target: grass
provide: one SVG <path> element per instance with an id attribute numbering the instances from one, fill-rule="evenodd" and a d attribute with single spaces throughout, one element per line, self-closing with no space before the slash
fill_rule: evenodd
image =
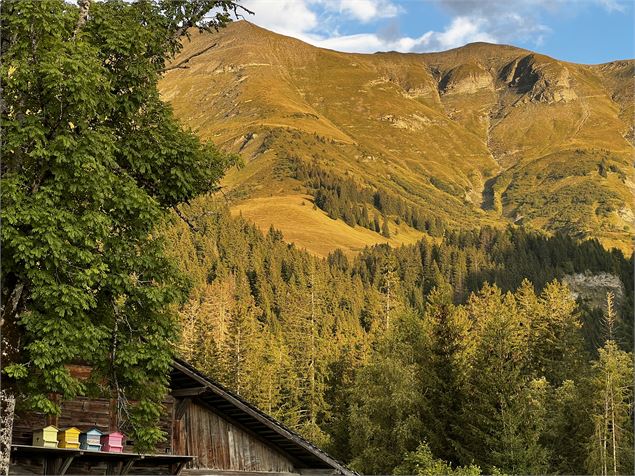
<path id="1" fill-rule="evenodd" d="M 252 221 L 265 233 L 272 225 L 283 233 L 286 240 L 292 242 L 314 254 L 324 257 L 337 248 L 341 249 L 349 256 L 361 251 L 364 247 L 380 243 L 389 243 L 393 246 L 417 242 L 425 234 L 412 229 L 403 224 L 397 225 L 391 222 L 390 227 L 392 235 L 389 240 L 379 234 L 362 227 L 352 228 L 340 220 L 334 220 L 328 217 L 322 210 L 313 208 L 312 197 L 298 194 L 248 199 L 241 202 L 231 208 L 232 214 L 242 216 Z"/>

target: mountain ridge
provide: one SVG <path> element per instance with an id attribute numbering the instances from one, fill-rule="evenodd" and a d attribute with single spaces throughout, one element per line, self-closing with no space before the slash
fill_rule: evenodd
<path id="1" fill-rule="evenodd" d="M 631 193 L 634 188 L 630 159 L 633 153 L 632 90 L 633 59 L 594 65 L 577 65 L 512 46 L 477 43 L 438 53 L 345 53 L 318 48 L 241 21 L 213 35 L 193 33 L 176 62 L 215 43 L 215 47 L 191 60 L 187 68 L 168 71 L 160 85 L 163 97 L 171 102 L 177 116 L 200 135 L 245 158 L 245 167 L 230 173 L 224 182 L 233 207 L 265 229 L 272 225 L 293 236 L 294 223 L 280 219 L 249 200 L 274 199 L 270 206 L 289 206 L 323 224 L 319 209 L 300 209 L 311 202 L 301 198 L 311 191 L 290 174 L 290 158 L 317 163 L 324 169 L 357 183 L 360 188 L 384 189 L 425 212 L 443 217 L 451 226 L 472 228 L 486 224 L 520 223 L 549 232 L 562 231 L 581 238 L 598 238 L 608 247 L 616 246 L 629 252 L 633 234 Z M 397 244 L 399 235 L 410 238 L 419 232 L 404 225 L 395 214 L 387 218 Z M 295 243 L 315 252 L 316 243 L 298 238 Z M 384 241 L 379 232 L 365 244 Z M 347 234 L 340 225 L 332 233 Z M 359 251 L 358 243 L 345 251 Z M 381 211 L 370 207 L 371 214 Z"/>

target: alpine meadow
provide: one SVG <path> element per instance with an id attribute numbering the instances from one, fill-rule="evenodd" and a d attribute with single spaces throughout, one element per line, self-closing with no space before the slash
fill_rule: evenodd
<path id="1" fill-rule="evenodd" d="M 0 474 L 351 475 L 634 475 L 634 215 L 635 59 L 622 59 L 600 64 L 578 64 L 493 40 L 462 41 L 454 48 L 351 53 L 313 46 L 344 38 L 339 29 L 405 22 L 416 2 L 372 0 L 3 0 L 0 9 L 1 215 Z M 481 15 L 480 28 L 489 25 L 481 7 L 515 15 L 522 5 L 433 0 L 420 4 L 431 11 Z M 317 19 L 306 32 L 289 27 L 311 13 Z M 631 4 L 616 1 L 612 16 L 635 10 Z M 356 17 L 369 4 L 375 17 Z M 583 21 L 571 13 L 560 21 Z"/>

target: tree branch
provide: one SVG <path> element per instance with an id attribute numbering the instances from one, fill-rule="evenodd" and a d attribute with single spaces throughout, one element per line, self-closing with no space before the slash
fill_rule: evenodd
<path id="1" fill-rule="evenodd" d="M 192 59 L 203 54 L 218 45 L 215 43 L 200 51 L 191 55 L 185 59 L 174 65 L 164 68 L 158 71 L 161 73 L 176 69 L 186 69 L 189 67 L 185 65 Z"/>
<path id="2" fill-rule="evenodd" d="M 178 216 L 185 222 L 192 231 L 197 232 L 199 231 L 199 228 L 194 225 L 181 211 L 178 207 L 179 206 L 174 206 L 173 209 Z"/>
<path id="3" fill-rule="evenodd" d="M 18 307 L 21 300 L 24 287 L 23 283 L 19 282 L 13 289 L 9 297 L 6 305 L 2 307 L 0 318 L 0 326 L 1 326 L 10 319 L 12 319 L 16 312 Z"/>
<path id="4" fill-rule="evenodd" d="M 90 8 L 92 0 L 78 0 L 79 11 L 79 15 L 77 23 L 74 32 L 73 37 L 75 38 L 77 34 L 85 24 L 87 21 Z"/>

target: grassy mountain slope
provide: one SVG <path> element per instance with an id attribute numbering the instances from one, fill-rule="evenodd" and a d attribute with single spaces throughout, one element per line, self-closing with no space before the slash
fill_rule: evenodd
<path id="1" fill-rule="evenodd" d="M 267 229 L 272 223 L 300 246 L 322 255 L 338 246 L 355 253 L 362 245 L 386 241 L 379 233 L 335 222 L 311 206 L 301 205 L 307 187 L 289 174 L 289 163 L 296 159 L 315 163 L 332 173 L 354 180 L 361 187 L 381 188 L 428 213 L 441 217 L 452 226 L 468 227 L 515 222 L 549 231 L 564 230 L 577 237 L 598 237 L 605 245 L 630 250 L 634 228 L 632 204 L 633 106 L 633 60 L 594 66 L 566 63 L 516 47 L 478 43 L 441 53 L 425 54 L 380 53 L 371 55 L 349 54 L 320 49 L 241 21 L 213 35 L 194 33 L 177 62 L 216 43 L 214 47 L 188 61 L 187 68 L 168 71 L 161 84 L 162 95 L 171 102 L 178 117 L 202 136 L 245 157 L 245 166 L 230 173 L 225 181 L 233 209 Z M 389 216 L 393 230 L 392 244 L 412 241 L 419 233 Z"/>

